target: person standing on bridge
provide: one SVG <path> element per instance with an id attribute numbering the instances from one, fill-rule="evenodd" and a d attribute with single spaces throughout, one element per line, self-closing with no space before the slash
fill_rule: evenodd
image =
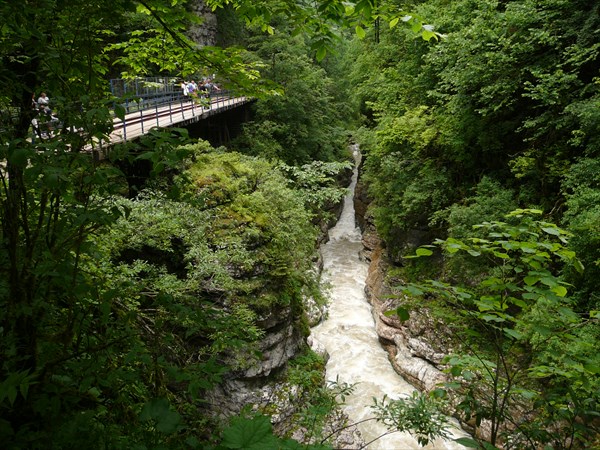
<path id="1" fill-rule="evenodd" d="M 211 102 L 210 97 L 210 92 L 209 83 L 205 80 L 203 80 L 200 85 L 198 89 L 199 92 L 200 102 L 203 106 L 204 109 L 210 109 Z"/>
<path id="2" fill-rule="evenodd" d="M 198 96 L 198 86 L 194 80 L 191 80 L 188 84 L 188 88 L 190 100 L 195 104 L 197 100 Z"/>
<path id="3" fill-rule="evenodd" d="M 39 110 L 45 113 L 45 114 L 49 116 L 51 115 L 52 111 L 49 106 L 50 100 L 45 92 L 42 92 L 39 97 L 37 101 L 37 103 Z"/>
<path id="4" fill-rule="evenodd" d="M 197 85 L 194 80 L 192 80 L 187 84 L 188 92 L 188 93 L 190 97 L 194 97 L 196 95 Z"/>

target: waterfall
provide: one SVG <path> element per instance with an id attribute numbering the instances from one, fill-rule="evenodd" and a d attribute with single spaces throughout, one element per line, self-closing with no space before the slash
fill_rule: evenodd
<path id="1" fill-rule="evenodd" d="M 396 373 L 388 359 L 387 353 L 379 344 L 371 309 L 364 292 L 368 268 L 367 263 L 360 260 L 359 253 L 362 249 L 361 232 L 356 226 L 353 202 L 354 190 L 357 182 L 360 154 L 356 146 L 354 152 L 356 163 L 349 191 L 344 200 L 343 212 L 336 226 L 329 231 L 329 241 L 321 247 L 324 267 L 323 272 L 324 282 L 330 286 L 330 301 L 328 318 L 311 330 L 312 338 L 324 346 L 330 356 L 326 366 L 326 379 L 357 385 L 353 393 L 347 398 L 343 408 L 352 423 L 358 423 L 374 416 L 370 406 L 374 397 L 380 400 L 386 395 L 392 399 L 405 398 L 416 389 Z M 387 432 L 385 426 L 372 420 L 357 425 L 365 442 L 374 441 L 366 448 L 388 450 L 422 449 L 415 438 L 408 433 L 394 432 L 376 440 Z M 464 447 L 452 441 L 439 439 L 424 448 L 431 449 L 463 449 Z M 465 432 L 453 426 L 451 430 L 453 437 L 467 436 Z"/>

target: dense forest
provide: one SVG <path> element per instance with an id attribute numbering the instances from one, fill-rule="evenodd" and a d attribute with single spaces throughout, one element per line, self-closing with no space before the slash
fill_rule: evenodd
<path id="1" fill-rule="evenodd" d="M 441 435 L 431 405 L 484 432 L 460 441 L 468 448 L 586 449 L 600 447 L 598 282 L 600 272 L 600 5 L 590 0 L 360 0 L 355 2 L 278 0 L 100 0 L 96 2 L 43 0 L 0 3 L 0 234 L 0 442 L 7 449 L 335 448 L 330 422 L 346 392 L 344 386 L 326 386 L 323 360 L 305 344 L 310 331 L 309 304 L 326 305 L 327 293 L 318 276 L 318 248 L 344 194 L 351 160 L 348 144 L 359 143 L 364 159 L 360 174 L 370 200 L 368 219 L 384 242 L 396 307 L 388 312 L 404 322 L 422 307 L 447 325 L 454 350 L 443 363 L 449 381 L 411 402 L 382 405 L 380 419 L 416 432 L 425 442 Z M 157 129 L 137 140 L 114 146 L 97 159 L 97 145 L 123 113 L 108 84 L 111 78 L 169 77 L 183 79 L 208 77 L 253 99 L 251 118 L 228 145 L 216 148 L 180 128 Z M 281 426 L 274 426 L 275 405 L 247 403 L 225 412 L 216 391 L 238 379 L 268 381 L 291 398 L 295 407 Z M 198 45 L 188 32 L 206 19 L 195 14 L 191 4 L 202 3 L 218 23 L 214 45 Z M 32 124 L 46 121 L 31 105 L 45 91 L 61 127 L 35 140 Z M 272 331 L 286 336 L 281 358 L 274 362 Z M 130 175 L 143 166 L 143 177 Z"/>

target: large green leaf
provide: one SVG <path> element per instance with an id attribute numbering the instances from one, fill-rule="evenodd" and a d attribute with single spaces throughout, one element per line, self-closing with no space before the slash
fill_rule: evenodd
<path id="1" fill-rule="evenodd" d="M 165 398 L 157 398 L 149 401 L 145 404 L 140 413 L 140 419 L 143 421 L 155 421 L 157 430 L 162 433 L 167 434 L 171 434 L 175 432 L 181 422 L 181 416 L 175 411 L 171 411 L 169 403 Z"/>
<path id="2" fill-rule="evenodd" d="M 432 251 L 426 248 L 421 247 L 416 250 L 416 255 L 419 256 L 430 256 L 434 253 Z"/>
<path id="3" fill-rule="evenodd" d="M 231 423 L 230 427 L 224 431 L 222 445 L 227 448 L 232 449 L 265 450 L 278 449 L 277 440 L 272 433 L 272 427 L 268 417 L 259 415 L 250 419 L 241 417 L 234 418 Z"/>

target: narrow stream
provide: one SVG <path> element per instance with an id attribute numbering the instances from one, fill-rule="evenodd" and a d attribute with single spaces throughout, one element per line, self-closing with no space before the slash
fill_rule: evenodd
<path id="1" fill-rule="evenodd" d="M 416 389 L 395 372 L 388 359 L 387 353 L 379 343 L 370 306 L 366 299 L 364 289 L 369 265 L 359 259 L 359 252 L 362 248 L 360 230 L 356 227 L 353 195 L 357 180 L 360 155 L 355 147 L 355 158 L 357 162 L 341 216 L 336 226 L 329 231 L 329 241 L 321 247 L 324 264 L 323 280 L 331 286 L 328 318 L 311 330 L 312 336 L 324 346 L 330 355 L 326 368 L 326 379 L 355 384 L 354 394 L 346 398 L 344 410 L 353 424 L 375 416 L 370 407 L 373 398 L 382 399 L 384 395 L 395 400 L 409 395 Z M 423 449 L 410 434 L 397 432 L 375 439 L 387 432 L 384 425 L 372 420 L 358 425 L 365 443 L 373 441 L 367 448 L 371 449 L 392 450 Z M 431 449 L 463 449 L 464 447 L 452 441 L 438 440 L 424 448 Z M 467 436 L 462 430 L 452 428 L 453 437 Z"/>

